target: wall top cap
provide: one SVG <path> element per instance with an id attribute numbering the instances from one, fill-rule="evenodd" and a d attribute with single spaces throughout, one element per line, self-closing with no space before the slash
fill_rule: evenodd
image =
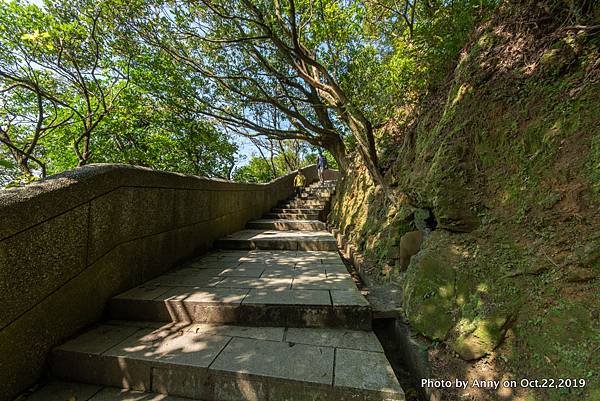
<path id="1" fill-rule="evenodd" d="M 268 183 L 259 184 L 251 183 L 239 183 L 217 178 L 209 178 L 155 170 L 145 167 L 122 164 L 91 164 L 60 173 L 32 183 L 23 187 L 0 190 L 0 241 L 34 225 L 72 209 L 120 187 L 161 188 L 215 191 L 262 191 L 291 179 L 295 173 L 280 177 Z M 305 171 L 317 168 L 314 164 L 303 169 Z"/>

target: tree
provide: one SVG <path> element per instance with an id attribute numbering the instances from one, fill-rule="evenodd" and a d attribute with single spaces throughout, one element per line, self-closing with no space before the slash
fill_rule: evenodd
<path id="1" fill-rule="evenodd" d="M 404 0 L 201 0 L 197 2 L 149 0 L 106 0 L 100 3 L 90 0 L 47 0 L 44 8 L 15 1 L 0 3 L 0 153 L 6 175 L 42 175 L 95 161 L 121 161 L 180 171 L 230 177 L 235 160 L 231 137 L 240 134 L 251 138 L 260 148 L 273 176 L 295 167 L 306 159 L 301 143 L 329 150 L 342 170 L 347 169 L 347 152 L 358 152 L 376 183 L 383 184 L 379 163 L 374 129 L 389 120 L 400 106 L 412 105 L 443 81 L 473 26 L 497 0 L 470 0 L 461 2 Z"/>
<path id="2" fill-rule="evenodd" d="M 266 159 L 262 157 L 252 157 L 249 162 L 249 163 L 235 170 L 233 174 L 233 180 L 240 182 L 268 182 L 277 177 Z"/>
<path id="3" fill-rule="evenodd" d="M 170 104 L 147 93 L 133 83 L 124 93 L 118 105 L 99 128 L 95 138 L 94 145 L 97 151 L 93 161 L 98 162 L 120 162 L 151 167 L 155 169 L 181 172 L 182 173 L 230 179 L 235 162 L 237 147 L 226 133 L 218 130 L 197 114 L 177 108 Z"/>
<path id="4" fill-rule="evenodd" d="M 23 7 L 16 3 L 10 3 L 0 6 L 0 95 L 0 141 L 7 149 L 20 173 L 26 176 L 32 176 L 30 161 L 35 162 L 42 176 L 46 176 L 46 164 L 41 158 L 37 146 L 42 138 L 71 120 L 71 116 L 62 114 L 59 109 L 65 104 L 50 93 L 50 88 L 55 87 L 51 77 L 37 64 L 33 54 L 44 50 L 46 46 L 41 41 L 50 35 L 39 31 L 36 21 L 40 16 L 40 11 L 36 6 Z"/>
<path id="5" fill-rule="evenodd" d="M 316 163 L 316 151 L 302 141 L 296 140 L 275 140 L 267 138 L 251 138 L 251 142 L 255 145 L 258 153 L 249 160 L 248 164 L 236 169 L 233 176 L 235 181 L 260 182 L 267 182 L 275 178 L 294 172 L 299 169 L 308 165 Z"/>
<path id="6" fill-rule="evenodd" d="M 276 140 L 268 137 L 263 139 L 251 136 L 250 140 L 255 146 L 259 153 L 260 157 L 264 159 L 271 168 L 272 174 L 275 177 L 294 171 L 306 165 L 306 161 L 307 145 L 299 140 Z"/>
<path id="7" fill-rule="evenodd" d="M 204 83 L 187 77 L 189 69 L 168 57 L 144 48 L 121 23 L 113 8 L 125 4 L 119 1 L 96 2 L 85 0 L 75 2 L 47 1 L 44 8 L 15 1 L 0 3 L 0 150 L 4 183 L 18 179 L 21 173 L 24 183 L 35 176 L 45 176 L 47 172 L 58 172 L 91 162 L 124 162 L 186 173 L 230 178 L 235 164 L 236 147 L 227 132 L 219 130 L 198 111 L 198 103 L 190 95 Z"/>
<path id="8" fill-rule="evenodd" d="M 111 50 L 116 44 L 114 29 L 110 24 L 111 19 L 103 18 L 103 14 L 107 12 L 102 6 L 98 6 L 95 2 L 81 1 L 74 3 L 56 1 L 48 3 L 48 7 L 52 7 L 56 12 L 45 14 L 48 33 L 47 51 L 36 53 L 36 63 L 54 76 L 56 80 L 62 84 L 61 93 L 56 95 L 73 114 L 77 121 L 73 135 L 73 149 L 77 156 L 79 166 L 87 164 L 92 152 L 90 146 L 92 133 L 117 103 L 122 92 L 129 83 L 129 65 L 133 55 L 129 54 L 123 58 Z"/>
<path id="9" fill-rule="evenodd" d="M 37 148 L 41 139 L 59 128 L 71 132 L 73 149 L 77 155 L 78 165 L 85 165 L 91 156 L 90 141 L 92 133 L 115 105 L 121 92 L 127 85 L 127 67 L 110 51 L 111 37 L 101 17 L 103 11 L 91 3 L 72 6 L 56 2 L 47 4 L 53 13 L 46 12 L 35 5 L 23 5 L 18 2 L 0 4 L 0 84 L 2 88 L 2 143 L 7 146 L 22 173 L 31 174 L 29 161 L 34 161 L 42 171 L 41 176 L 46 175 L 46 164 L 39 156 L 43 151 Z"/>
<path id="10" fill-rule="evenodd" d="M 16 165 L 21 174 L 25 176 L 32 176 L 30 161 L 36 163 L 42 177 L 46 176 L 46 164 L 39 155 L 37 145 L 45 136 L 50 134 L 55 130 L 69 123 L 71 116 L 60 115 L 57 102 L 46 98 L 40 84 L 40 76 L 30 69 L 26 77 L 15 77 L 0 71 L 2 88 L 0 90 L 3 96 L 0 100 L 0 117 L 2 122 L 0 126 L 0 142 L 6 146 Z"/>
<path id="11" fill-rule="evenodd" d="M 312 1 L 219 1 L 203 0 L 198 3 L 176 2 L 156 5 L 132 18 L 132 22 L 148 44 L 159 48 L 171 57 L 187 65 L 197 74 L 208 80 L 209 84 L 193 95 L 203 106 L 203 113 L 217 120 L 228 129 L 248 136 L 261 135 L 276 139 L 296 139 L 327 148 L 336 158 L 341 168 L 347 166 L 344 136 L 349 133 L 356 137 L 357 148 L 369 170 L 377 182 L 381 181 L 372 123 L 363 111 L 345 91 L 335 75 L 343 75 L 350 61 L 328 65 L 323 60 L 333 61 L 332 57 L 322 55 L 333 48 L 325 48 L 323 31 L 332 15 L 318 12 Z M 355 31 L 360 24 L 360 2 L 351 2 L 348 10 L 339 17 L 342 26 L 348 26 Z M 358 41 L 347 40 L 344 44 L 360 48 L 365 47 Z M 337 5 L 336 1 L 324 1 L 325 7 Z"/>

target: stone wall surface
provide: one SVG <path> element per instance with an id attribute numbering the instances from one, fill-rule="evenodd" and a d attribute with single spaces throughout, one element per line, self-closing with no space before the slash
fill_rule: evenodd
<path id="1" fill-rule="evenodd" d="M 44 372 L 46 357 L 51 348 L 101 317 L 107 300 L 118 293 L 142 283 L 188 259 L 209 249 L 214 240 L 243 228 L 247 221 L 261 216 L 279 202 L 292 194 L 293 173 L 266 184 L 246 184 L 156 171 L 126 165 L 102 164 L 78 168 L 20 188 L 0 191 L 0 340 L 0 401 L 9 400 L 35 382 Z M 309 182 L 316 180 L 317 173 L 314 165 L 303 170 Z"/>

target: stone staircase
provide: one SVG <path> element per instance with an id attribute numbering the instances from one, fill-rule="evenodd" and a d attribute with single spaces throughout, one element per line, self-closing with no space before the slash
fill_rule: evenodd
<path id="1" fill-rule="evenodd" d="M 214 252 L 193 260 L 174 270 L 113 298 L 108 305 L 109 319 L 54 349 L 50 362 L 52 375 L 61 381 L 54 381 L 29 396 L 27 400 L 86 401 L 180 401 L 187 399 L 214 401 L 285 401 L 404 400 L 404 394 L 378 340 L 371 330 L 371 307 L 357 289 L 339 256 L 333 236 L 325 230 L 325 224 L 314 217 L 326 213 L 335 182 L 308 186 L 300 197 L 282 203 L 262 219 L 249 222 L 246 229 L 217 241 Z"/>

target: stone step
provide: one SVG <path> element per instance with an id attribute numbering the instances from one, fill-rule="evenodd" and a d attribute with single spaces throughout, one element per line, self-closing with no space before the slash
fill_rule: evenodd
<path id="1" fill-rule="evenodd" d="M 337 244 L 335 239 L 328 231 L 291 231 L 257 230 L 250 230 L 246 229 L 227 236 L 216 241 L 214 245 L 215 249 L 231 249 L 250 250 L 255 249 L 296 250 L 315 250 L 333 251 L 337 250 Z"/>
<path id="2" fill-rule="evenodd" d="M 329 200 L 333 197 L 334 193 L 334 191 L 330 190 L 316 189 L 318 190 L 313 190 L 305 191 L 301 192 L 300 198 L 306 195 L 307 195 L 311 197 L 315 197 L 324 200 Z"/>
<path id="3" fill-rule="evenodd" d="M 289 230 L 312 231 L 319 231 L 326 230 L 326 226 L 325 223 L 317 220 L 299 220 L 277 219 L 261 219 L 259 220 L 251 221 L 247 223 L 246 228 L 251 229 L 257 229 L 278 230 L 285 231 Z"/>
<path id="4" fill-rule="evenodd" d="M 110 317 L 114 319 L 177 322 L 215 323 L 254 326 L 322 327 L 337 327 L 361 330 L 370 330 L 372 317 L 370 305 L 358 290 L 337 252 L 273 251 L 228 252 L 224 251 L 210 254 L 190 262 L 175 270 L 151 280 L 110 300 L 108 311 Z"/>
<path id="5" fill-rule="evenodd" d="M 323 201 L 307 200 L 294 200 L 290 201 L 285 201 L 279 204 L 282 205 L 286 205 L 284 206 L 290 205 L 308 207 L 322 207 L 326 206 L 327 203 Z"/>
<path id="6" fill-rule="evenodd" d="M 312 190 L 325 190 L 334 191 L 336 187 L 336 185 L 334 184 L 323 184 L 313 183 L 306 187 L 309 188 Z"/>
<path id="7" fill-rule="evenodd" d="M 330 200 L 330 198 L 329 194 L 322 195 L 322 193 L 303 193 L 299 196 L 301 197 L 296 197 L 296 199 L 307 200 L 317 200 L 325 202 Z"/>
<path id="8" fill-rule="evenodd" d="M 281 203 L 303 203 L 310 202 L 314 203 L 318 205 L 325 205 L 331 200 L 327 199 L 314 197 L 301 197 L 299 198 L 293 199 Z"/>
<path id="9" fill-rule="evenodd" d="M 321 182 L 317 180 L 310 184 L 312 185 L 330 185 L 334 186 L 337 184 L 337 180 L 325 180 Z"/>
<path id="10" fill-rule="evenodd" d="M 185 325 L 171 324 L 157 327 L 144 322 L 108 322 L 96 326 L 74 339 L 54 349 L 50 361 L 52 373 L 60 379 L 166 394 L 172 396 L 211 401 L 272 400 L 309 400 L 332 401 L 336 400 L 403 401 L 405 397 L 379 342 L 373 332 L 326 329 L 303 329 L 279 327 L 263 328 L 198 324 Z M 113 389 L 109 397 L 118 396 Z M 165 400 L 162 398 L 151 398 L 147 400 Z M 135 400 L 147 398 L 129 398 Z"/>
<path id="11" fill-rule="evenodd" d="M 270 219 L 277 219 L 300 220 L 315 220 L 319 219 L 319 213 L 311 213 L 307 214 L 303 213 L 302 214 L 298 213 L 267 213 L 263 218 Z"/>
<path id="12" fill-rule="evenodd" d="M 301 193 L 301 194 L 287 199 L 290 200 L 301 200 L 306 201 L 304 200 L 317 201 L 326 202 L 330 200 L 330 196 L 319 196 L 314 194 L 308 193 Z"/>
<path id="13" fill-rule="evenodd" d="M 288 203 L 282 203 L 277 205 L 275 209 L 301 209 L 310 210 L 314 212 L 318 212 L 324 210 L 326 207 L 326 205 L 308 205 L 302 202 L 290 202 Z"/>
<path id="14" fill-rule="evenodd" d="M 317 206 L 313 206 L 301 204 L 280 204 L 270 210 L 273 212 L 281 212 L 284 210 L 288 210 L 287 213 L 289 213 L 289 210 L 298 210 L 302 213 L 319 213 L 326 209 L 324 205 L 323 207 Z"/>
<path id="15" fill-rule="evenodd" d="M 23 401 L 188 401 L 192 399 L 172 396 L 167 396 L 155 393 L 143 392 L 113 387 L 72 382 L 51 381 L 38 388 L 35 392 L 25 397 Z"/>
<path id="16" fill-rule="evenodd" d="M 307 208 L 273 208 L 271 212 L 273 213 L 277 213 L 298 214 L 315 214 L 319 215 L 320 211 L 319 209 Z"/>

